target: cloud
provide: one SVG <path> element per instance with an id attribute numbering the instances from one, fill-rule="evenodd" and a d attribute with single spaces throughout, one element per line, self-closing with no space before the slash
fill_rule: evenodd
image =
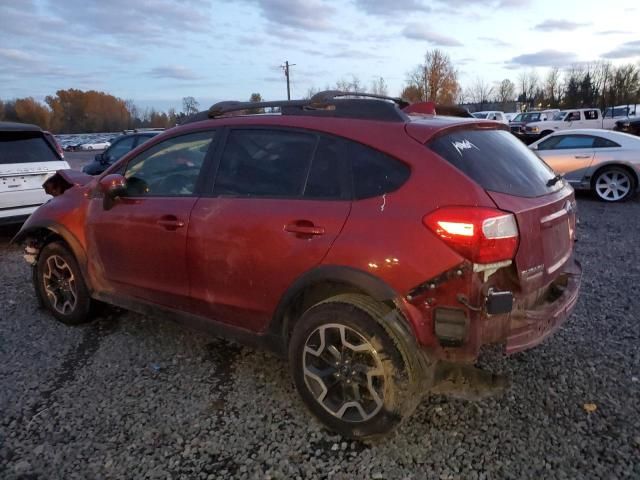
<path id="1" fill-rule="evenodd" d="M 354 49 L 346 49 L 336 52 L 328 53 L 325 55 L 329 58 L 334 58 L 338 59 L 342 58 L 347 59 L 369 59 L 382 58 L 378 55 L 370 52 Z"/>
<path id="2" fill-rule="evenodd" d="M 407 38 L 414 40 L 421 40 L 426 41 L 435 46 L 447 46 L 451 47 L 462 46 L 460 42 L 454 38 L 445 36 L 431 31 L 423 24 L 413 23 L 409 24 L 403 29 L 402 34 Z"/>
<path id="3" fill-rule="evenodd" d="M 498 38 L 490 37 L 479 37 L 478 39 L 485 42 L 489 43 L 496 47 L 506 47 L 510 45 L 510 44 Z"/>
<path id="4" fill-rule="evenodd" d="M 321 31 L 322 30 L 329 30 L 334 28 L 329 19 L 336 13 L 336 9 L 319 0 L 245 0 L 245 1 L 258 6 L 264 18 L 274 24 L 287 26 L 296 29 Z"/>
<path id="5" fill-rule="evenodd" d="M 603 58 L 612 59 L 618 59 L 627 58 L 640 57 L 640 40 L 635 41 L 626 42 L 615 49 L 606 53 L 602 55 Z"/>
<path id="6" fill-rule="evenodd" d="M 513 58 L 506 63 L 513 67 L 518 66 L 545 67 L 562 67 L 576 63 L 577 63 L 578 59 L 575 53 L 558 51 L 549 49 L 533 53 L 520 55 Z"/>
<path id="7" fill-rule="evenodd" d="M 599 35 L 627 35 L 632 33 L 633 32 L 622 30 L 608 30 L 604 31 L 600 31 L 596 33 Z"/>
<path id="8" fill-rule="evenodd" d="M 555 31 L 572 31 L 577 29 L 583 27 L 591 25 L 591 23 L 583 23 L 575 22 L 564 20 L 552 20 L 550 19 L 538 24 L 532 28 L 535 30 L 548 32 Z"/>
<path id="9" fill-rule="evenodd" d="M 373 15 L 386 16 L 390 16 L 403 15 L 407 12 L 431 12 L 432 10 L 430 6 L 425 4 L 422 0 L 355 0 L 355 3 L 358 8 L 366 13 Z"/>
<path id="10" fill-rule="evenodd" d="M 168 78 L 180 80 L 195 80 L 203 78 L 194 72 L 186 67 L 180 66 L 159 66 L 153 68 L 146 73 L 155 78 Z"/>

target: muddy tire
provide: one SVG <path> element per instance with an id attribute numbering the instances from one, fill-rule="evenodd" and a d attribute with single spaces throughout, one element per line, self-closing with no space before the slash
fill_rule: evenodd
<path id="1" fill-rule="evenodd" d="M 365 296 L 348 294 L 337 296 L 316 305 L 305 312 L 295 326 L 289 346 L 290 369 L 297 389 L 307 407 L 325 426 L 347 438 L 364 439 L 387 434 L 399 425 L 401 421 L 411 415 L 422 398 L 419 391 L 420 374 L 417 370 L 414 354 L 401 346 L 402 342 L 384 326 L 385 307 Z"/>
<path id="2" fill-rule="evenodd" d="M 34 281 L 37 294 L 42 305 L 52 313 L 54 317 L 63 323 L 70 325 L 80 324 L 88 320 L 91 307 L 91 299 L 80 269 L 74 256 L 62 242 L 53 242 L 46 245 L 40 253 L 35 269 Z"/>

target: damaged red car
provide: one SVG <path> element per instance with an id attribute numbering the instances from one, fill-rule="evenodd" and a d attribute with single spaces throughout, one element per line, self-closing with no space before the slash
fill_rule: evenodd
<path id="1" fill-rule="evenodd" d="M 364 438 L 386 434 L 411 414 L 423 395 L 457 378 L 483 374 L 473 366 L 483 346 L 501 343 L 508 354 L 534 347 L 558 329 L 575 308 L 582 272 L 574 256 L 576 205 L 573 189 L 499 123 L 435 114 L 431 105 L 411 106 L 396 98 L 353 98 L 339 92 L 322 92 L 309 100 L 254 103 L 223 102 L 136 148 L 97 178 L 71 171 L 60 171 L 44 185 L 54 198 L 34 212 L 15 239 L 25 243 L 38 299 L 59 321 L 74 325 L 90 319 L 93 305 L 101 302 L 148 314 L 163 315 L 247 344 L 264 346 L 288 358 L 294 383 L 308 408 L 325 426 L 349 438 Z M 248 109 L 278 109 L 274 114 L 248 114 Z"/>

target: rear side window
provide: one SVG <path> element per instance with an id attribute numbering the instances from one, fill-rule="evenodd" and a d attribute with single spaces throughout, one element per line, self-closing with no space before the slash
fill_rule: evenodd
<path id="1" fill-rule="evenodd" d="M 41 162 L 52 162 L 61 160 L 40 132 L 0 132 L 0 164 L 30 163 Z"/>
<path id="2" fill-rule="evenodd" d="M 410 170 L 408 166 L 381 152 L 354 142 L 347 142 L 348 154 L 351 160 L 353 184 L 353 195 L 355 199 L 364 199 L 379 196 L 397 190 L 410 177 Z"/>
<path id="3" fill-rule="evenodd" d="M 285 131 L 255 129 L 257 130 L 233 130 L 229 134 L 221 160 L 215 184 L 215 193 L 222 194 L 259 197 L 293 197 L 302 195 L 313 152 L 317 141 L 316 136 L 304 133 Z"/>
<path id="4" fill-rule="evenodd" d="M 516 196 L 529 197 L 540 196 L 562 188 L 562 182 L 557 182 L 551 187 L 547 186 L 547 182 L 554 177 L 554 172 L 521 142 L 508 132 L 501 130 L 461 130 L 437 138 L 426 144 L 429 148 L 487 190 Z"/>

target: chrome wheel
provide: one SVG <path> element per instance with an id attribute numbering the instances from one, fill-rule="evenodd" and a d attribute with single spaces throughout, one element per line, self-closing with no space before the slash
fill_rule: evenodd
<path id="1" fill-rule="evenodd" d="M 340 324 L 325 324 L 315 329 L 306 340 L 303 353 L 303 372 L 305 384 L 318 403 L 333 416 L 348 422 L 364 422 L 375 416 L 380 410 L 384 403 L 385 374 L 379 354 L 370 342 L 354 329 Z"/>
<path id="2" fill-rule="evenodd" d="M 619 170 L 608 170 L 600 174 L 596 180 L 595 186 L 595 190 L 598 196 L 603 200 L 612 202 L 621 200 L 627 196 L 631 190 L 632 186 L 631 178 L 625 173 Z"/>
<path id="3" fill-rule="evenodd" d="M 74 275 L 69 265 L 61 256 L 55 255 L 51 255 L 46 260 L 43 276 L 44 289 L 52 307 L 58 312 L 64 315 L 68 315 L 72 313 L 76 306 L 78 298 L 76 280 Z"/>

